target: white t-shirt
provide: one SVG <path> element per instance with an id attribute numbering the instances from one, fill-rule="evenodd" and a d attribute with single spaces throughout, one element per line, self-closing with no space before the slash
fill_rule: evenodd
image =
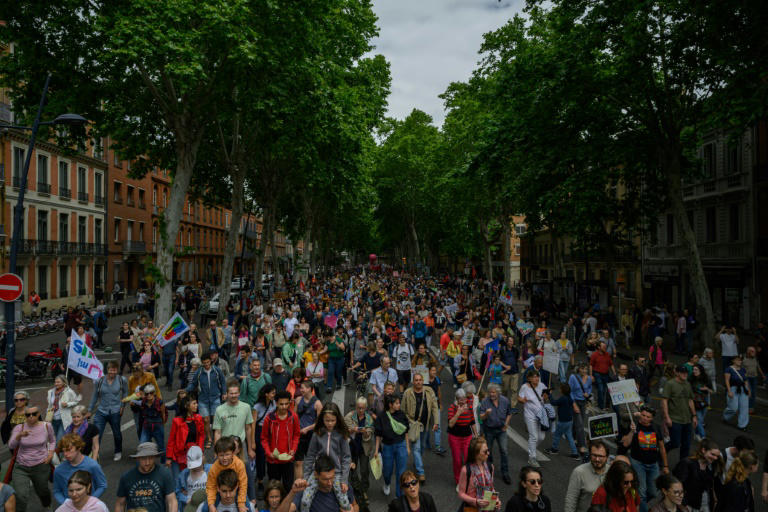
<path id="1" fill-rule="evenodd" d="M 526 399 L 524 406 L 524 411 L 526 418 L 536 418 L 538 410 L 542 408 L 543 404 L 540 400 L 542 393 L 547 387 L 541 382 L 539 382 L 535 394 L 529 383 L 524 384 L 520 389 L 519 393 L 519 397 Z M 536 393 L 538 393 L 538 399 L 536 394 Z"/>
<path id="2" fill-rule="evenodd" d="M 297 319 L 292 317 L 293 318 L 286 319 L 284 322 L 286 337 L 290 338 L 296 326 L 299 323 Z"/>
<path id="3" fill-rule="evenodd" d="M 399 371 L 405 371 L 411 369 L 411 357 L 413 356 L 414 352 L 413 348 L 407 343 L 403 345 L 397 344 L 393 350 L 393 356 L 396 361 L 396 369 Z"/>
<path id="4" fill-rule="evenodd" d="M 722 346 L 722 356 L 732 357 L 738 355 L 738 345 L 736 341 L 736 336 L 732 334 L 726 333 L 720 334 L 720 339 Z"/>
<path id="5" fill-rule="evenodd" d="M 187 481 L 187 485 L 188 495 L 191 496 L 195 491 L 206 488 L 207 478 L 207 472 L 202 472 L 199 477 L 195 478 L 190 471 Z"/>

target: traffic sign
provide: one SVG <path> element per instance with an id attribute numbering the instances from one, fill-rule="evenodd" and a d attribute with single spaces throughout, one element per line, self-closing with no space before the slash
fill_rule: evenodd
<path id="1" fill-rule="evenodd" d="M 13 302 L 20 298 L 23 290 L 23 283 L 21 277 L 15 274 L 8 273 L 0 275 L 0 301 L 7 302 Z"/>

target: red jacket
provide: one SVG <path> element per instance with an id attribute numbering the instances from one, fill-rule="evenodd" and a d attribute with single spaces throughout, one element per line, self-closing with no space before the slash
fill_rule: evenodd
<path id="1" fill-rule="evenodd" d="M 261 443 L 266 455 L 267 462 L 274 463 L 292 463 L 294 459 L 288 460 L 280 460 L 273 458 L 273 452 L 276 448 L 280 454 L 291 453 L 295 454 L 297 450 L 300 436 L 300 426 L 298 416 L 293 411 L 289 411 L 285 419 L 278 418 L 276 410 L 267 415 L 264 421 L 261 433 Z"/>
<path id="2" fill-rule="evenodd" d="M 204 429 L 203 420 L 200 414 L 196 414 L 192 417 L 196 427 L 196 441 L 193 443 L 186 443 L 189 431 L 189 428 L 184 418 L 177 416 L 172 421 L 166 452 L 166 455 L 169 459 L 181 464 L 186 464 L 187 451 L 191 446 L 196 445 L 202 449 L 204 440 Z"/>

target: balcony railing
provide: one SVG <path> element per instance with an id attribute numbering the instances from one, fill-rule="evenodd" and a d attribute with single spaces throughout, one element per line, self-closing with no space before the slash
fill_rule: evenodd
<path id="1" fill-rule="evenodd" d="M 79 296 L 83 296 L 87 294 L 86 289 L 87 288 L 78 288 L 78 294 Z"/>
<path id="2" fill-rule="evenodd" d="M 129 240 L 123 242 L 123 252 L 127 254 L 142 254 L 146 253 L 146 243 L 143 241 L 137 241 Z"/>
<path id="3" fill-rule="evenodd" d="M 58 241 L 57 244 L 57 251 L 59 255 L 77 255 L 77 242 L 62 241 Z"/>
<path id="4" fill-rule="evenodd" d="M 21 183 L 21 177 L 19 176 L 13 176 L 12 179 L 12 186 L 16 188 L 19 188 Z"/>
<path id="5" fill-rule="evenodd" d="M 61 241 L 38 240 L 32 239 L 22 239 L 19 250 L 20 254 L 33 255 L 58 255 L 62 256 L 69 255 L 102 256 L 106 255 L 106 245 L 102 243 L 92 243 Z"/>
<path id="6" fill-rule="evenodd" d="M 67 289 L 60 289 L 58 293 L 59 297 L 61 298 L 65 298 L 69 296 L 69 293 Z"/>
<path id="7" fill-rule="evenodd" d="M 41 255 L 52 255 L 56 254 L 56 242 L 45 240 L 37 240 L 36 245 L 36 254 Z"/>
<path id="8" fill-rule="evenodd" d="M 735 259 L 748 257 L 750 253 L 750 245 L 744 242 L 731 242 L 727 243 L 703 244 L 699 245 L 699 254 L 702 259 Z M 645 252 L 649 258 L 668 259 L 688 259 L 688 254 L 686 248 L 681 245 L 676 245 L 672 246 L 664 246 L 648 247 Z"/>
<path id="9" fill-rule="evenodd" d="M 79 192 L 78 193 L 78 201 L 84 202 L 88 202 L 89 198 L 89 196 L 87 192 L 83 192 L 81 191 Z"/>
<path id="10" fill-rule="evenodd" d="M 46 194 L 50 194 L 51 190 L 51 185 L 47 183 L 42 182 L 38 182 L 37 185 L 37 189 L 38 193 Z"/>
<path id="11" fill-rule="evenodd" d="M 94 201 L 96 206 L 103 206 L 104 204 L 104 197 L 99 195 L 95 195 Z"/>
<path id="12" fill-rule="evenodd" d="M 58 190 L 58 194 L 60 198 L 65 198 L 70 199 L 72 195 L 71 190 L 67 188 L 59 186 Z"/>

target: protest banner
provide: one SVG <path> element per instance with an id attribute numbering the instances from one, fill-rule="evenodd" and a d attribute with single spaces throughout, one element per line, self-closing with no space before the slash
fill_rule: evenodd
<path id="1" fill-rule="evenodd" d="M 500 293 L 498 300 L 502 303 L 508 305 L 512 305 L 513 301 L 512 290 L 505 284 L 504 284 Z"/>
<path id="2" fill-rule="evenodd" d="M 68 354 L 67 371 L 71 370 L 95 380 L 103 376 L 103 365 L 96 357 L 94 353 L 86 343 L 85 339 L 80 337 L 74 328 L 71 335 L 71 340 Z"/>
<path id="3" fill-rule="evenodd" d="M 164 346 L 169 343 L 172 342 L 180 337 L 189 330 L 189 326 L 177 311 L 171 318 L 158 332 L 155 342 L 161 346 Z"/>
<path id="4" fill-rule="evenodd" d="M 551 374 L 558 375 L 559 367 L 559 356 L 557 352 L 549 350 L 545 350 L 543 354 L 543 369 Z"/>
<path id="5" fill-rule="evenodd" d="M 588 422 L 589 439 L 592 440 L 601 438 L 614 437 L 618 434 L 617 415 L 614 413 L 608 413 L 589 417 Z"/>
<path id="6" fill-rule="evenodd" d="M 614 405 L 620 405 L 626 403 L 632 403 L 642 401 L 642 399 L 639 395 L 636 383 L 633 379 L 626 379 L 607 383 L 607 385 L 611 400 Z"/>
<path id="7" fill-rule="evenodd" d="M 328 327 L 335 329 L 338 321 L 338 316 L 334 315 L 327 315 L 324 319 L 324 324 Z"/>

